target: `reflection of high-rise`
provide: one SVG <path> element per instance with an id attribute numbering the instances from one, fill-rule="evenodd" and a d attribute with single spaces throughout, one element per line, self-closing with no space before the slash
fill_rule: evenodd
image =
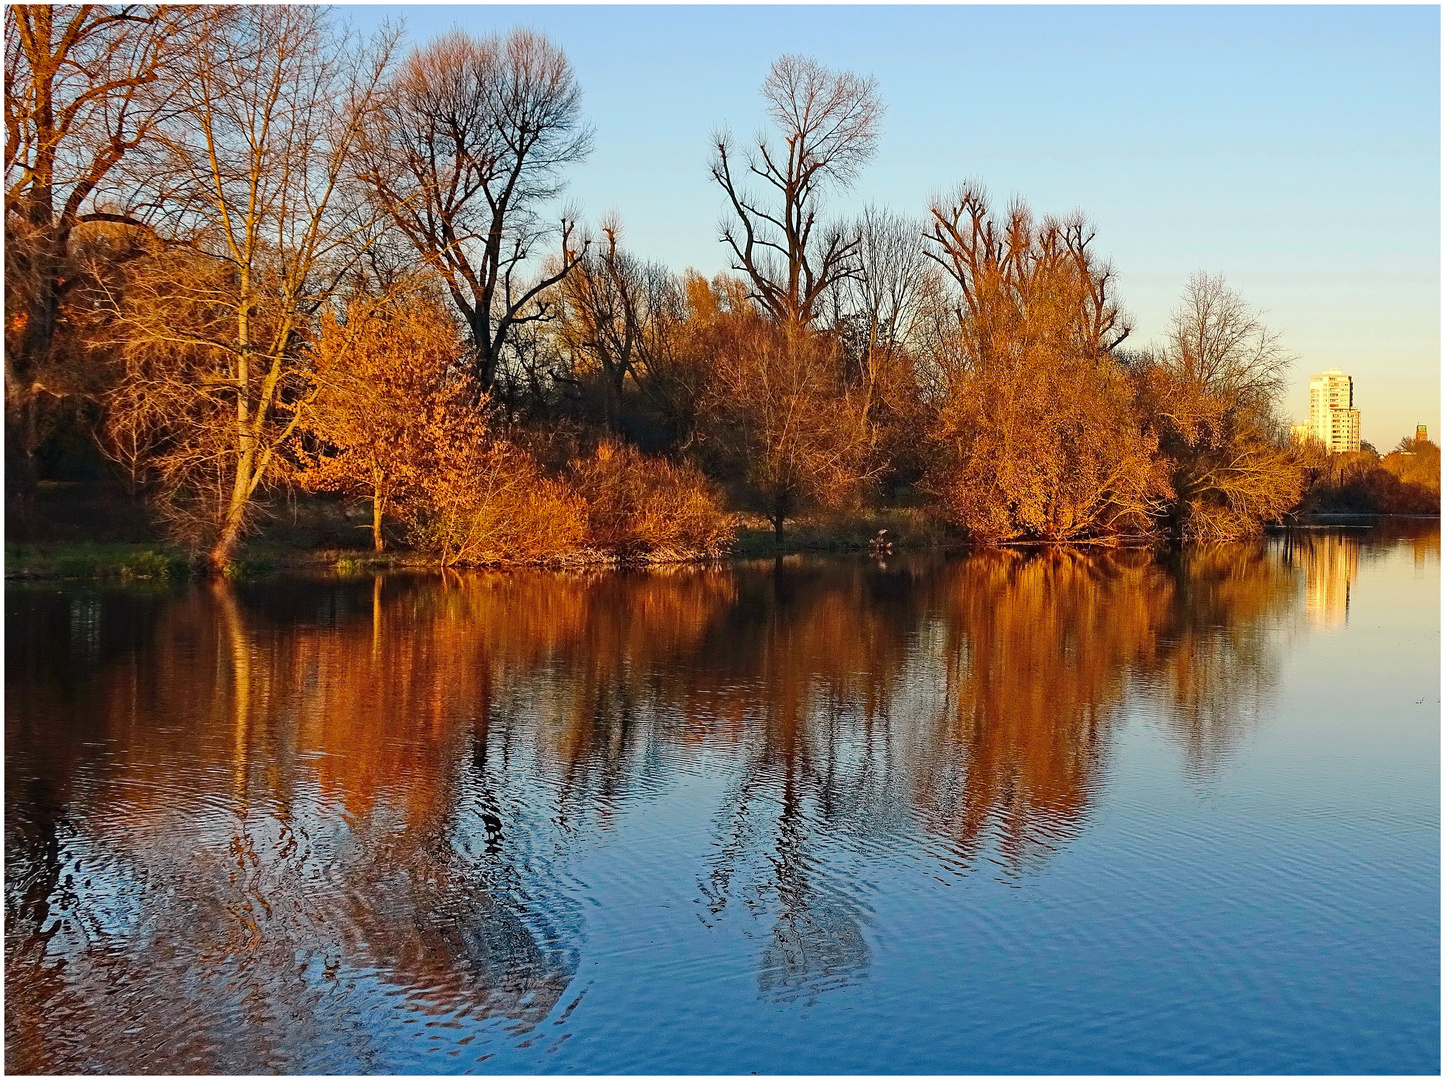
<path id="1" fill-rule="evenodd" d="M 1349 536 L 1328 533 L 1320 535 L 1302 537 L 1298 544 L 1298 559 L 1303 563 L 1305 572 L 1305 615 L 1307 623 L 1325 627 L 1341 626 L 1347 623 L 1351 589 L 1358 575 L 1359 565 L 1359 541 Z"/>

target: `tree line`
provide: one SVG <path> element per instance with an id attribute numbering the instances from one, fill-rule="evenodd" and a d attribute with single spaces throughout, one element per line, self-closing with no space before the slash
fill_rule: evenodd
<path id="1" fill-rule="evenodd" d="M 1134 349 L 1114 274 L 1085 218 L 1039 216 L 1018 200 L 1001 209 L 974 183 L 936 200 L 919 219 L 873 206 L 851 221 L 826 213 L 875 155 L 885 109 L 875 81 L 794 55 L 778 59 L 761 88 L 770 128 L 750 141 L 717 132 L 707 166 L 725 211 L 718 232 L 732 269 L 711 279 L 639 259 L 615 218 L 589 224 L 558 207 L 569 170 L 593 148 L 575 72 L 560 48 L 532 30 L 482 37 L 458 30 L 406 52 L 394 28 L 363 41 L 315 7 L 12 6 L 6 9 L 6 435 L 15 514 L 28 514 L 48 439 L 82 430 L 152 504 L 171 532 L 225 567 L 268 496 L 285 489 L 341 491 L 371 501 L 375 546 L 392 534 L 450 564 L 589 553 L 652 557 L 721 552 L 732 536 L 727 507 L 761 512 L 777 532 L 804 510 L 911 502 L 981 543 L 1241 537 L 1297 506 L 1309 475 L 1304 449 L 1290 445 L 1275 412 L 1289 356 L 1252 308 L 1218 277 L 1192 277 L 1163 344 Z"/>

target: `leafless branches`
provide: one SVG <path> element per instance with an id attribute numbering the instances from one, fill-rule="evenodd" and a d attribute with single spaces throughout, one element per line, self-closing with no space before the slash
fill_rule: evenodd
<path id="1" fill-rule="evenodd" d="M 779 148 L 760 135 L 743 159 L 743 174 L 734 175 L 738 164 L 730 135 L 718 134 L 710 172 L 727 196 L 733 216 L 723 221 L 721 235 L 735 257 L 734 268 L 747 274 L 755 299 L 777 321 L 806 326 L 815 318 L 820 297 L 833 285 L 854 273 L 858 238 L 840 227 L 823 224 L 818 217 L 829 185 L 847 187 L 875 151 L 883 109 L 875 81 L 848 72 L 834 73 L 809 59 L 789 55 L 776 61 L 761 89 L 783 144 Z M 763 195 L 754 195 L 747 183 L 760 183 Z"/>
<path id="2" fill-rule="evenodd" d="M 1045 344 L 1079 346 L 1101 355 L 1115 351 L 1132 329 L 1114 299 L 1116 276 L 1111 266 L 1098 260 L 1090 248 L 1095 233 L 1082 216 L 1037 221 L 1021 202 L 1010 207 L 1003 221 L 996 220 L 986 195 L 976 186 L 964 185 L 952 198 L 937 200 L 931 208 L 928 257 L 938 263 L 957 285 L 961 302 L 957 314 L 973 350 L 968 362 L 982 367 L 1019 360 L 1033 347 Z"/>
<path id="3" fill-rule="evenodd" d="M 1214 393 L 1225 394 L 1266 412 L 1282 390 L 1285 374 L 1294 358 L 1284 350 L 1279 332 L 1268 329 L 1239 293 L 1229 288 L 1222 276 L 1196 273 L 1187 282 L 1182 302 L 1171 317 L 1168 363 L 1185 380 L 1195 382 Z"/>
<path id="4" fill-rule="evenodd" d="M 570 249 L 571 222 L 561 223 L 563 259 L 551 273 L 528 277 L 527 268 L 540 243 L 557 230 L 542 221 L 542 208 L 562 191 L 562 169 L 588 156 L 592 136 L 580 113 L 581 91 L 563 52 L 538 34 L 519 29 L 505 38 L 473 39 L 458 30 L 411 54 L 391 81 L 361 152 L 360 176 L 395 227 L 406 236 L 422 259 L 444 282 L 472 332 L 478 383 L 483 392 L 492 391 L 510 334 L 518 324 L 545 318 L 544 291 L 566 276 L 581 254 Z"/>
<path id="5" fill-rule="evenodd" d="M 624 383 L 629 379 L 645 392 L 651 389 L 648 376 L 658 372 L 681 302 L 677 284 L 664 266 L 639 261 L 620 247 L 621 225 L 613 218 L 602 221 L 600 241 L 585 241 L 573 268 L 560 287 L 564 315 L 559 325 L 561 339 L 590 366 L 594 364 L 602 382 L 604 422 L 613 433 L 624 438 L 628 435 L 624 407 Z"/>
<path id="6" fill-rule="evenodd" d="M 137 267 L 114 306 L 137 364 L 207 407 L 175 411 L 193 417 L 192 439 L 175 442 L 166 470 L 181 488 L 205 475 L 205 496 L 171 501 L 193 504 L 209 524 L 214 541 L 209 560 L 219 568 L 228 563 L 249 516 L 253 498 L 287 439 L 295 432 L 307 396 L 304 346 L 311 316 L 339 287 L 360 253 L 354 238 L 368 226 L 368 209 L 345 190 L 350 160 L 388 60 L 391 42 L 383 38 L 367 49 L 331 33 L 318 9 L 299 7 L 253 7 L 230 10 L 174 61 L 183 113 L 155 133 L 166 186 L 167 231 L 187 240 L 192 263 L 183 274 L 166 270 L 164 260 Z"/>

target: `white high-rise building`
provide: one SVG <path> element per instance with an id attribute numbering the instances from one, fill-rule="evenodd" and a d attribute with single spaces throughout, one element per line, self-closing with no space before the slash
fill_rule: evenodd
<path id="1" fill-rule="evenodd" d="M 1360 447 L 1360 413 L 1353 405 L 1352 377 L 1333 367 L 1318 375 L 1312 376 L 1310 382 L 1310 409 L 1308 427 L 1308 436 L 1319 441 L 1331 452 L 1359 451 Z"/>

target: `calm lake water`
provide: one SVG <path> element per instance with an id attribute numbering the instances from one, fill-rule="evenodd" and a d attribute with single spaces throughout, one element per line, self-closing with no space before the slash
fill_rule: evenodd
<path id="1" fill-rule="evenodd" d="M 1385 529 L 1320 530 L 1176 555 L 994 552 L 958 559 L 811 559 L 647 573 L 278 578 L 238 585 L 6 587 L 5 1057 L 8 1072 L 945 1072 L 1438 1072 L 1440 1065 L 1440 544 L 1438 524 L 1397 522 Z"/>

